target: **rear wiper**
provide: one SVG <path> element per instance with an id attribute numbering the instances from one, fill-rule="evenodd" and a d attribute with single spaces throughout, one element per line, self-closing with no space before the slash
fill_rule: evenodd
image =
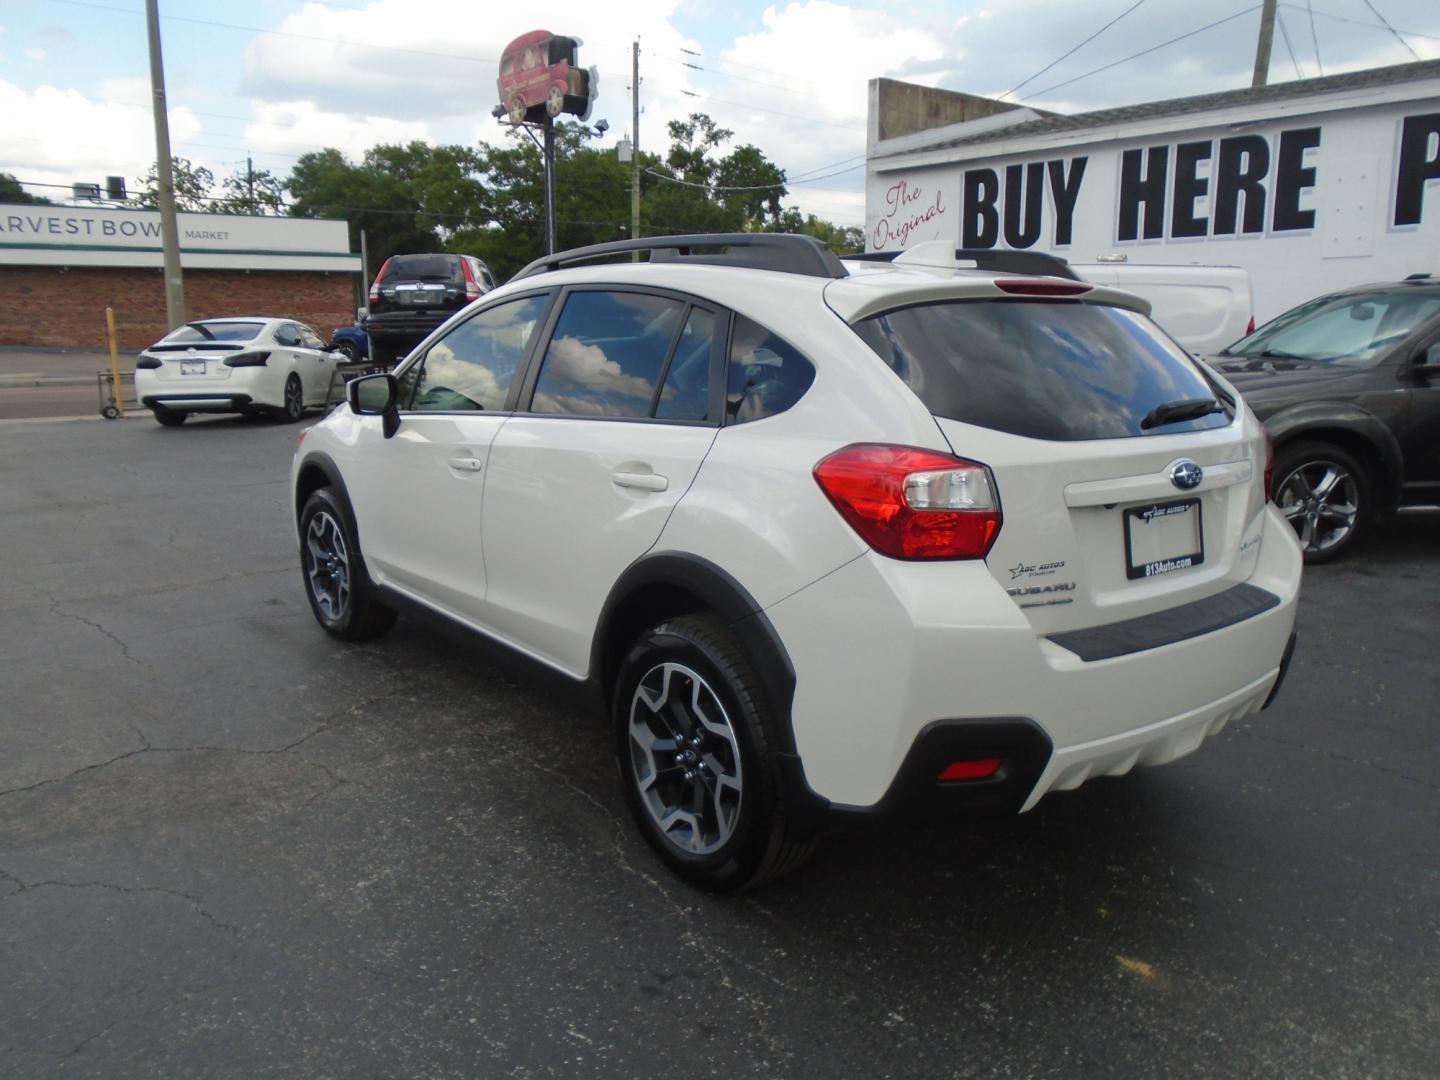
<path id="1" fill-rule="evenodd" d="M 186 323 L 187 327 L 195 330 L 208 340 L 215 340 L 215 335 L 202 323 Z"/>
<path id="2" fill-rule="evenodd" d="M 1160 404 L 1150 411 L 1142 420 L 1140 425 L 1143 430 L 1172 423 L 1196 419 L 1214 413 L 1223 411 L 1222 403 L 1212 398 L 1205 399 L 1184 399 Z"/>
<path id="3" fill-rule="evenodd" d="M 1261 357 L 1279 359 L 1306 361 L 1312 358 L 1280 350 L 1267 349 L 1257 355 Z"/>

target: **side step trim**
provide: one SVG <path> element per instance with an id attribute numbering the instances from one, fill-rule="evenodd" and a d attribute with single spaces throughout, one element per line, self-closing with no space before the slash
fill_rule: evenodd
<path id="1" fill-rule="evenodd" d="M 1087 662 L 1111 659 L 1187 640 L 1249 619 L 1279 605 L 1280 597 L 1250 584 L 1240 584 L 1215 595 L 1163 611 L 1102 626 L 1047 635 L 1049 640 L 1075 654 Z"/>

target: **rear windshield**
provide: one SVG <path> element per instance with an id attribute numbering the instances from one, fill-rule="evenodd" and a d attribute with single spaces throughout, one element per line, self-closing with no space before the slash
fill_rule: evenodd
<path id="1" fill-rule="evenodd" d="M 461 278 L 458 258 L 452 255 L 434 254 L 430 255 L 409 255 L 392 257 L 386 267 L 381 280 L 387 282 L 402 280 L 448 281 Z"/>
<path id="2" fill-rule="evenodd" d="M 912 306 L 865 319 L 855 325 L 856 332 L 912 389 L 933 415 L 1032 438 L 1066 441 L 1177 433 L 1225 426 L 1232 417 L 1224 400 L 1217 411 L 1196 418 L 1157 423 L 1154 410 L 1165 404 L 1217 401 L 1215 390 L 1180 349 L 1158 332 L 1146 318 L 1128 310 L 1090 303 L 983 300 L 944 302 Z"/>
<path id="3" fill-rule="evenodd" d="M 253 340 L 261 331 L 265 324 L 261 322 L 197 322 L 180 327 L 173 331 L 162 340 L 167 343 L 181 344 L 202 343 L 214 341 L 227 342 L 247 342 Z"/>

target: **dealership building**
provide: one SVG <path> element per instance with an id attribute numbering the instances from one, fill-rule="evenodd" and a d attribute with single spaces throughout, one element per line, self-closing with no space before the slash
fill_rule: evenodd
<path id="1" fill-rule="evenodd" d="M 152 343 L 168 331 L 159 212 L 121 208 L 0 204 L 0 346 L 107 348 L 105 308 L 114 308 L 121 348 L 132 351 Z M 309 324 L 326 336 L 331 328 L 353 322 L 362 260 L 351 252 L 346 222 L 290 218 L 180 213 L 178 225 L 187 317 L 191 319 L 256 314 L 290 318 Z"/>
<path id="2" fill-rule="evenodd" d="M 1440 60 L 1422 62 L 1072 115 L 1046 113 L 996 100 L 879 79 L 870 83 L 866 202 L 867 249 L 895 251 L 923 241 L 942 240 L 964 248 L 1006 248 L 1054 253 L 1076 262 L 1239 265 L 1251 272 L 1257 318 L 1264 320 L 1329 289 L 1440 271 Z"/>

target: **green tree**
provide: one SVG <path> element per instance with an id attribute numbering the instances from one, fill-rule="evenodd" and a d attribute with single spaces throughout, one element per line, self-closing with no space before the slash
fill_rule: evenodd
<path id="1" fill-rule="evenodd" d="M 224 195 L 211 205 L 211 212 L 229 214 L 264 215 L 283 216 L 287 211 L 284 197 L 285 183 L 265 169 L 255 170 L 246 168 L 238 170 L 223 181 Z"/>
<path id="2" fill-rule="evenodd" d="M 208 168 L 194 165 L 188 158 L 172 157 L 172 177 L 177 210 L 193 212 L 210 212 L 211 194 L 214 187 L 214 175 Z M 159 191 L 158 166 L 152 165 L 148 173 L 140 182 L 141 192 L 128 201 L 131 206 L 154 209 L 159 207 Z"/>
<path id="3" fill-rule="evenodd" d="M 777 226 L 779 231 L 790 233 L 800 233 L 813 236 L 825 243 L 838 255 L 854 254 L 864 251 L 864 230 L 858 226 L 840 226 L 817 217 L 813 214 L 803 215 L 795 208 L 787 208 L 780 216 Z"/>
<path id="4" fill-rule="evenodd" d="M 29 194 L 13 174 L 0 172 L 0 202 L 51 205 L 53 200 Z"/>
<path id="5" fill-rule="evenodd" d="M 383 160 L 386 147 L 375 147 L 367 153 L 365 162 L 353 164 L 337 149 L 330 148 L 305 154 L 298 161 L 285 184 L 291 194 L 290 214 L 298 217 L 343 219 L 348 223 L 352 249 L 359 250 L 361 230 L 365 231 L 373 270 L 391 255 L 399 253 L 441 251 L 443 247 L 432 220 L 422 220 L 420 200 L 403 178 L 392 175 L 371 162 L 374 154 Z"/>

